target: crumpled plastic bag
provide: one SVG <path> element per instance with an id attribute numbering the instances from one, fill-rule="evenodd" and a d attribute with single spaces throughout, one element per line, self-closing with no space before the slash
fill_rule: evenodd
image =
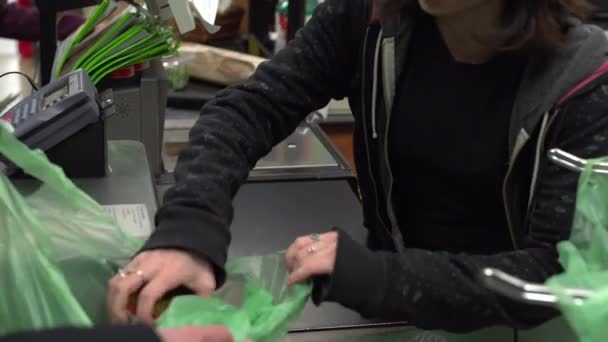
<path id="1" fill-rule="evenodd" d="M 127 263 L 144 242 L 128 235 L 119 227 L 100 205 L 79 189 L 66 177 L 60 168 L 50 163 L 42 152 L 29 150 L 0 124 L 0 154 L 41 182 L 37 188 L 34 180 L 29 182 L 34 192 L 21 194 L 4 174 L 0 173 L 0 335 L 25 331 L 63 326 L 87 326 L 109 322 L 106 307 L 107 283 L 119 267 Z M 247 338 L 258 342 L 275 341 L 287 333 L 287 324 L 300 313 L 311 292 L 311 285 L 287 286 L 287 271 L 282 253 L 230 260 L 227 266 L 228 282 L 211 300 L 193 296 L 177 297 L 157 323 L 161 327 L 174 327 L 189 325 L 225 324 L 233 333 L 237 342 Z"/>
<path id="2" fill-rule="evenodd" d="M 580 176 L 577 194 L 576 210 L 570 240 L 559 243 L 558 248 L 561 263 L 564 269 L 563 273 L 550 279 L 547 284 L 559 298 L 561 310 L 571 326 L 582 342 L 593 342 L 606 341 L 608 318 L 608 174 L 593 172 L 593 167 L 598 163 L 608 161 L 608 159 L 591 160 L 586 169 Z M 593 290 L 594 294 L 586 301 L 578 301 L 564 293 L 564 288 L 573 288 Z"/>
<path id="3" fill-rule="evenodd" d="M 226 266 L 228 277 L 226 284 L 211 298 L 204 298 L 196 296 L 183 296 L 175 298 L 169 307 L 157 321 L 157 326 L 165 328 L 184 326 L 221 324 L 226 326 L 232 333 L 235 341 L 252 340 L 258 342 L 266 342 L 277 341 L 287 334 L 288 324 L 298 317 L 309 297 L 311 290 L 311 284 L 287 286 L 288 272 L 284 262 L 284 253 L 279 253 L 274 255 L 247 257 L 229 261 Z"/>

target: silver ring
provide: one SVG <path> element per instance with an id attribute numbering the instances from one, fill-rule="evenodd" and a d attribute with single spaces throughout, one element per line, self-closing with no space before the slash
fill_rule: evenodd
<path id="1" fill-rule="evenodd" d="M 310 235 L 310 239 L 315 242 L 320 242 L 321 240 L 321 235 L 317 233 Z"/>
<path id="2" fill-rule="evenodd" d="M 307 249 L 307 253 L 311 255 L 315 253 L 316 251 L 316 247 L 313 243 L 313 245 L 310 245 Z"/>
<path id="3" fill-rule="evenodd" d="M 122 279 L 124 279 L 128 276 L 132 274 L 136 274 L 136 275 L 141 277 L 144 278 L 144 272 L 141 270 L 139 270 L 133 271 L 127 268 L 125 269 L 119 269 L 118 274 Z"/>

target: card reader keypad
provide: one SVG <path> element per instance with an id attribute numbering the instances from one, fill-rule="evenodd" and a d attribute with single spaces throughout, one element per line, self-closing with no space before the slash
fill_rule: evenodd
<path id="1" fill-rule="evenodd" d="M 10 123 L 13 127 L 17 127 L 21 123 L 26 120 L 30 117 L 30 115 L 36 114 L 39 110 L 38 105 L 39 101 L 36 97 L 32 97 L 30 102 L 26 102 L 20 106 L 15 107 L 12 112 L 8 112 L 2 116 L 2 120 L 6 123 Z M 64 97 L 60 98 L 63 99 Z"/>

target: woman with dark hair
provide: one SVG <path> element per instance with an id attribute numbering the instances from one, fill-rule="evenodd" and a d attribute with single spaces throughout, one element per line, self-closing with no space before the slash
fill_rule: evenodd
<path id="1" fill-rule="evenodd" d="M 249 81 L 221 92 L 205 106 L 176 167 L 176 185 L 169 191 L 157 216 L 157 229 L 129 267 L 138 275 L 111 280 L 110 308 L 117 321 L 124 321 L 127 296 L 141 289 L 137 314 L 149 323 L 152 304 L 172 288 L 182 285 L 206 296 L 224 281 L 223 267 L 230 238 L 231 200 L 255 162 L 291 133 L 307 114 L 326 105 L 331 98 L 348 97 L 355 120 L 354 146 L 365 227 L 370 231 L 367 246 L 361 246 L 340 230 L 297 239 L 286 254 L 292 283 L 314 279 L 314 302 L 335 301 L 368 317 L 406 320 L 421 328 L 466 331 L 499 324 L 521 327 L 535 326 L 554 316 L 555 312 L 534 309 L 498 296 L 485 288 L 478 278 L 484 267 L 494 267 L 533 282 L 541 282 L 561 271 L 555 244 L 569 237 L 575 202 L 578 174 L 551 164 L 545 156 L 548 149 L 559 148 L 583 158 L 608 155 L 607 39 L 602 29 L 582 24 L 590 8 L 585 0 L 413 0 L 407 1 L 327 0 L 284 50 L 257 70 Z"/>

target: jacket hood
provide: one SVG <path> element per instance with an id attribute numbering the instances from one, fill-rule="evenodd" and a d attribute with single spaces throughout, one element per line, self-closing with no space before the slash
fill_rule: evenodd
<path id="1" fill-rule="evenodd" d="M 608 39 L 603 29 L 593 25 L 584 25 L 579 23 L 573 25 L 569 30 L 565 44 L 548 57 L 539 66 L 542 72 L 536 72 L 532 62 L 524 76 L 515 102 L 513 115 L 515 120 L 519 120 L 526 129 L 534 126 L 539 116 L 553 108 L 564 95 L 587 78 L 607 60 L 608 52 Z"/>

